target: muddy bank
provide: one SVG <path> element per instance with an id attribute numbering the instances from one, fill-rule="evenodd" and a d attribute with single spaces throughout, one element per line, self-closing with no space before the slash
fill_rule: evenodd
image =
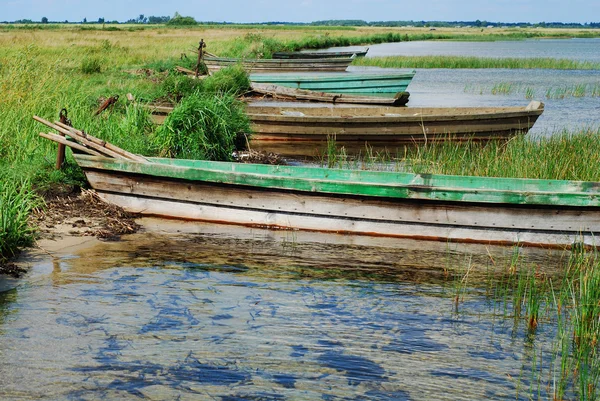
<path id="1" fill-rule="evenodd" d="M 52 248 L 58 243 L 70 245 L 85 242 L 85 237 L 92 237 L 104 241 L 116 241 L 120 239 L 121 235 L 134 233 L 138 231 L 140 227 L 134 220 L 139 216 L 126 212 L 117 206 L 106 203 L 93 191 L 69 187 L 56 187 L 50 192 L 42 194 L 45 201 L 45 207 L 37 210 L 31 217 L 30 224 L 38 229 L 36 244 L 33 246 L 47 252 L 47 247 Z M 0 264 L 0 276 L 15 278 L 21 277 L 28 270 L 21 265 L 11 262 Z"/>

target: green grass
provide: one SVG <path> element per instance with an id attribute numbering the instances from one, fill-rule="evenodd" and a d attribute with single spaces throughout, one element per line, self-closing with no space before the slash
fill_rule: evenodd
<path id="1" fill-rule="evenodd" d="M 365 151 L 355 156 L 348 156 L 343 148 L 336 147 L 333 137 L 328 144 L 328 152 L 320 157 L 321 164 L 330 167 L 358 169 L 391 170 L 417 173 L 521 178 L 596 181 L 600 181 L 600 171 L 596 165 L 600 157 L 600 128 L 583 128 L 578 130 L 570 131 L 565 130 L 553 133 L 549 136 L 533 139 L 525 135 L 517 135 L 507 141 L 492 141 L 485 143 L 467 141 L 459 142 L 448 140 L 432 142 L 422 146 L 406 146 L 393 153 L 388 151 L 374 152 L 372 148 L 366 147 Z"/>
<path id="2" fill-rule="evenodd" d="M 12 177 L 2 174 L 0 177 L 0 266 L 10 258 L 15 256 L 24 247 L 31 245 L 34 241 L 35 229 L 28 222 L 29 216 L 33 209 L 41 205 L 41 200 L 33 191 L 29 180 Z M 6 171 L 6 166 L 1 166 L 3 171 Z"/>
<path id="3" fill-rule="evenodd" d="M 588 97 L 600 97 L 600 84 L 589 84 L 583 83 L 560 86 L 552 86 L 545 89 L 541 88 L 537 90 L 529 86 L 518 84 L 511 82 L 500 82 L 490 86 L 478 86 L 466 85 L 464 89 L 465 93 L 485 94 L 490 93 L 494 95 L 508 95 L 517 94 L 522 95 L 526 99 L 538 99 L 543 98 L 557 100 L 575 97 L 579 98 Z"/>
<path id="4" fill-rule="evenodd" d="M 231 161 L 233 151 L 243 148 L 246 141 L 243 134 L 250 132 L 249 120 L 244 111 L 244 106 L 231 95 L 215 96 L 211 94 L 197 93 L 184 98 L 167 117 L 163 124 L 159 126 L 154 138 L 154 143 L 160 156 L 176 158 L 214 160 Z"/>
<path id="5" fill-rule="evenodd" d="M 496 261 L 491 259 L 492 267 L 485 272 L 470 272 L 470 260 L 464 262 L 464 268 L 454 271 L 450 277 L 453 312 L 457 312 L 476 294 L 481 294 L 481 286 L 485 287 L 486 303 L 500 325 L 512 331 L 514 339 L 525 343 L 526 353 L 523 357 L 523 365 L 517 383 L 517 398 L 562 400 L 569 399 L 587 401 L 600 399 L 598 388 L 600 380 L 600 256 L 597 251 L 578 248 L 561 255 L 550 265 L 538 258 L 531 260 L 516 246 L 511 257 Z M 534 346 L 539 343 L 539 355 Z"/>
<path id="6" fill-rule="evenodd" d="M 600 63 L 596 62 L 549 58 L 493 58 L 458 56 L 390 56 L 386 57 L 365 57 L 354 60 L 353 65 L 362 66 L 370 66 L 386 68 L 435 68 L 458 69 L 481 69 L 494 68 L 517 69 L 544 69 L 567 70 L 600 70 Z"/>

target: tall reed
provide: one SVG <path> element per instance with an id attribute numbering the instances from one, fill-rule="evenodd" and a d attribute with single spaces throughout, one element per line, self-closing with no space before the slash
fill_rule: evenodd
<path id="1" fill-rule="evenodd" d="M 567 70 L 600 70 L 600 63 L 596 62 L 565 59 L 545 58 L 494 58 L 459 56 L 390 56 L 386 57 L 366 57 L 355 60 L 352 64 L 360 66 L 371 66 L 387 68 L 431 68 L 464 69 L 501 68 L 514 69 L 544 69 Z"/>

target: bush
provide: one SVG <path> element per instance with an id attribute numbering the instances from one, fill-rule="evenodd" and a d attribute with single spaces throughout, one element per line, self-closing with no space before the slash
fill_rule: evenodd
<path id="1" fill-rule="evenodd" d="M 163 125 L 158 128 L 153 140 L 159 154 L 164 157 L 226 161 L 232 160 L 233 151 L 243 148 L 245 141 L 245 133 L 250 133 L 250 125 L 249 120 L 245 113 L 243 104 L 230 95 L 218 96 L 211 94 L 198 93 L 187 97 L 168 115 Z"/>
<path id="2" fill-rule="evenodd" d="M 175 26 L 185 26 L 196 25 L 198 24 L 196 20 L 192 17 L 188 16 L 182 16 L 178 13 L 176 12 L 173 18 L 169 20 L 166 24 L 166 25 Z"/>

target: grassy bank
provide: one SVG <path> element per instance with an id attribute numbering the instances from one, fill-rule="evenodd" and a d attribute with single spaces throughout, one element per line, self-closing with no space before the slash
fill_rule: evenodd
<path id="1" fill-rule="evenodd" d="M 85 185 L 85 180 L 67 152 L 67 167 L 61 171 L 55 171 L 56 145 L 38 137 L 38 133 L 48 129 L 32 120 L 32 116 L 37 115 L 52 121 L 58 119 L 58 112 L 65 107 L 74 126 L 136 153 L 156 155 L 163 151 L 157 139 L 156 126 L 150 123 L 148 112 L 127 100 L 125 95 L 130 92 L 140 102 L 158 99 L 177 101 L 191 94 L 212 94 L 212 114 L 218 122 L 215 133 L 227 128 L 230 120 L 221 116 L 221 95 L 233 96 L 247 88 L 247 78 L 243 72 L 245 82 L 240 82 L 239 74 L 226 73 L 201 81 L 194 81 L 170 72 L 175 65 L 193 67 L 194 58 L 181 59 L 181 50 L 195 42 L 185 33 L 174 41 L 171 48 L 147 39 L 143 32 L 81 32 L 77 34 L 71 30 L 19 30 L 0 35 L 0 153 L 1 168 L 7 174 L 0 174 L 0 186 L 2 193 L 0 212 L 3 224 L 0 228 L 0 263 L 13 256 L 25 245 L 31 243 L 33 231 L 27 224 L 27 216 L 35 204 L 32 189 L 41 194 L 55 185 Z M 103 99 L 119 94 L 119 100 L 110 108 L 98 115 L 94 115 Z M 218 157 L 218 152 L 207 153 L 206 157 Z M 232 109 L 240 110 L 241 106 L 236 104 Z M 157 55 L 156 49 L 166 52 Z"/>
<path id="2" fill-rule="evenodd" d="M 540 58 L 488 58 L 457 56 L 391 56 L 387 57 L 359 58 L 352 65 L 388 68 L 436 68 L 459 69 L 472 69 L 493 68 L 516 69 L 545 69 L 568 70 L 600 70 L 600 63 L 596 62 L 570 60 L 566 59 Z"/>

